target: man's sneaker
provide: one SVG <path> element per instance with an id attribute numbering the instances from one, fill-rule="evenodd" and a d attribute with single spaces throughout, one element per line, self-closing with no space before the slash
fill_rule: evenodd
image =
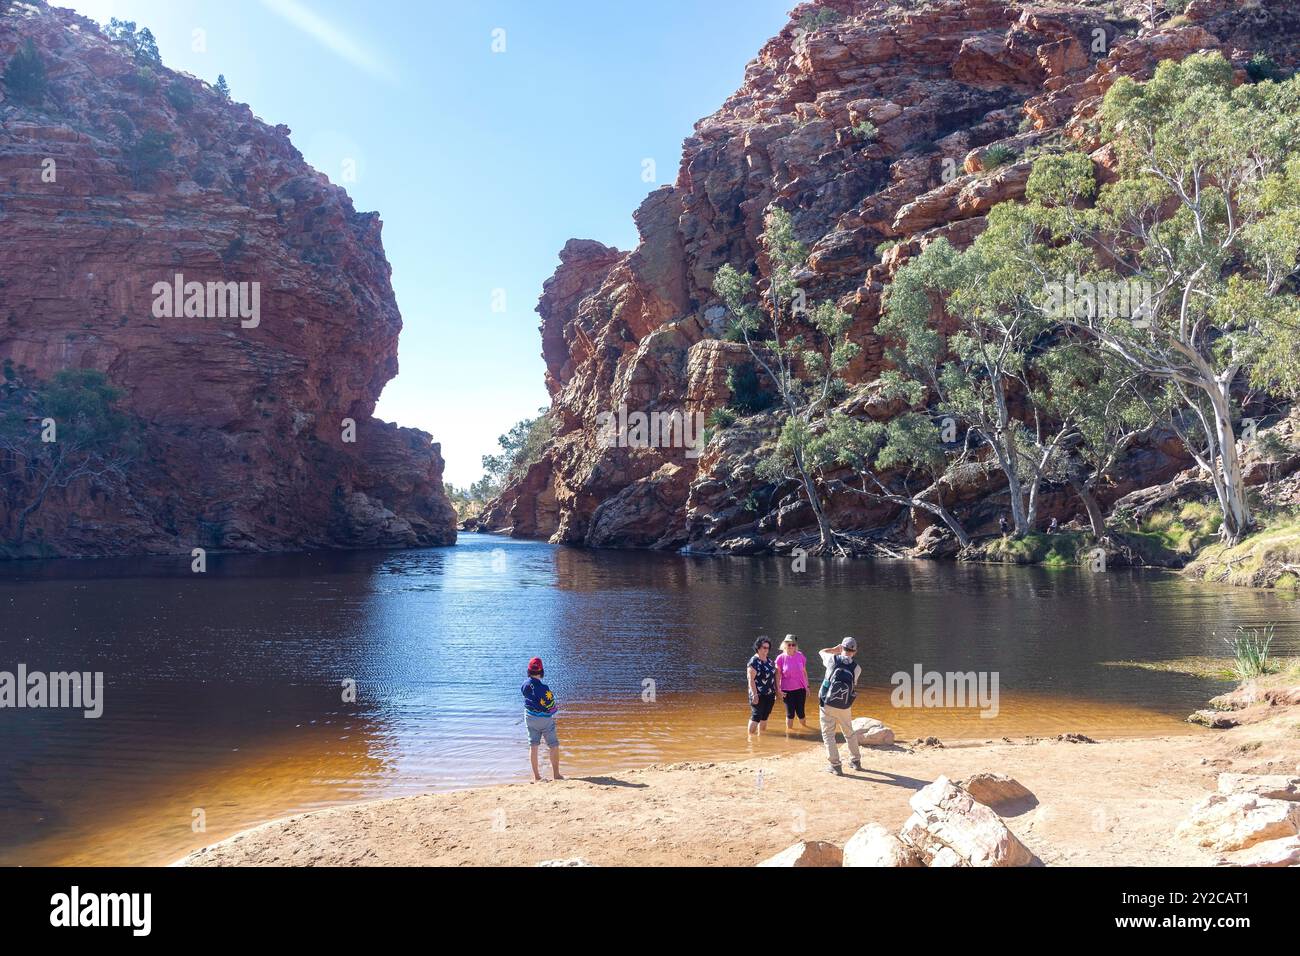
<path id="1" fill-rule="evenodd" d="M 843 775 L 842 767 L 838 764 L 834 764 L 824 768 L 825 772 L 832 773 L 838 775 Z"/>
<path id="2" fill-rule="evenodd" d="M 862 766 L 860 760 L 856 759 L 851 760 L 851 768 L 857 771 L 862 771 Z"/>

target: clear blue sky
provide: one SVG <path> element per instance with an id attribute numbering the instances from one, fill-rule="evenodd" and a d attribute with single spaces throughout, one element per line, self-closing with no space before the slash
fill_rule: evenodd
<path id="1" fill-rule="evenodd" d="M 166 65 L 212 81 L 224 73 L 234 96 L 270 124 L 285 123 L 308 161 L 349 190 L 358 209 L 381 212 L 386 250 L 403 319 L 399 374 L 380 397 L 380 417 L 425 429 L 442 442 L 448 480 L 461 486 L 479 476 L 481 455 L 495 451 L 498 434 L 547 403 L 534 305 L 569 237 L 593 238 L 628 250 L 637 237 L 630 214 L 651 189 L 675 179 L 683 139 L 741 83 L 744 66 L 784 23 L 796 0 L 372 0 L 54 0 L 103 23 L 113 15 L 152 29 Z M 656 183 L 642 181 L 643 159 L 656 161 Z M 493 30 L 504 30 L 505 53 L 493 53 Z M 493 311 L 493 290 L 504 290 L 505 312 Z M 344 162 L 354 160 L 356 181 L 345 181 Z"/>

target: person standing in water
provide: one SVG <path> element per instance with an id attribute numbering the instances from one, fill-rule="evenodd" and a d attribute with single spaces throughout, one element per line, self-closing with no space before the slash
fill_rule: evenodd
<path id="1" fill-rule="evenodd" d="M 554 780 L 562 780 L 559 765 L 559 747 L 555 715 L 559 707 L 551 690 L 541 679 L 544 675 L 543 661 L 537 656 L 529 661 L 527 668 L 527 680 L 522 686 L 521 690 L 524 700 L 526 725 L 529 733 L 531 767 L 533 783 L 542 780 L 539 769 L 539 750 L 541 739 L 545 736 Z"/>
<path id="2" fill-rule="evenodd" d="M 781 645 L 781 652 L 774 661 L 778 674 L 778 688 L 786 709 L 786 730 L 793 730 L 793 721 L 797 717 L 804 728 L 808 728 L 805 713 L 808 678 L 806 667 L 806 658 L 798 649 L 798 644 L 794 635 L 787 635 Z"/>
<path id="3" fill-rule="evenodd" d="M 862 669 L 855 661 L 857 646 L 854 638 L 846 636 L 840 645 L 820 650 L 820 657 L 826 673 L 819 692 L 820 714 L 820 727 L 829 762 L 828 772 L 843 774 L 836 737 L 837 729 L 843 732 L 847 742 L 853 769 L 861 771 L 860 751 L 856 733 L 853 729 L 851 707 L 856 695 L 855 687 Z"/>
<path id="4" fill-rule="evenodd" d="M 776 669 L 773 661 L 769 660 L 771 641 L 765 636 L 760 636 L 754 643 L 754 654 L 748 662 L 746 671 L 749 694 L 750 718 L 747 732 L 751 735 L 766 731 L 766 724 L 777 698 Z"/>

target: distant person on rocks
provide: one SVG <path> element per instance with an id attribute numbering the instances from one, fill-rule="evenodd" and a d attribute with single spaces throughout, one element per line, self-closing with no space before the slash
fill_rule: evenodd
<path id="1" fill-rule="evenodd" d="M 1008 533 L 1009 529 L 1009 525 L 1005 515 L 999 515 L 998 522 L 1001 534 L 1005 537 Z"/>
<path id="2" fill-rule="evenodd" d="M 558 707 L 552 691 L 542 680 L 544 669 L 542 660 L 537 656 L 529 661 L 527 668 L 528 679 L 522 686 L 521 690 L 524 700 L 526 725 L 529 733 L 531 766 L 533 782 L 542 781 L 539 769 L 539 750 L 541 739 L 545 736 L 554 780 L 563 780 L 559 768 L 559 746 L 555 717 Z"/>
<path id="3" fill-rule="evenodd" d="M 754 643 L 754 655 L 750 658 L 746 669 L 750 706 L 749 735 L 765 732 L 767 722 L 777 697 L 776 668 L 774 662 L 769 660 L 771 641 L 765 636 L 760 636 Z"/>
<path id="4" fill-rule="evenodd" d="M 836 737 L 837 729 L 843 732 L 850 752 L 852 769 L 861 770 L 860 751 L 856 733 L 853 729 L 851 707 L 856 695 L 855 687 L 862 669 L 855 661 L 857 646 L 854 637 L 846 637 L 839 645 L 821 650 L 819 654 L 826 673 L 819 692 L 820 716 L 820 727 L 829 762 L 828 772 L 843 775 Z"/>
<path id="5" fill-rule="evenodd" d="M 1048 526 L 1047 533 L 1050 535 L 1054 535 L 1058 533 L 1059 529 L 1059 522 L 1057 517 L 1053 516 L 1050 521 Z"/>
<path id="6" fill-rule="evenodd" d="M 807 690 L 809 682 L 806 667 L 806 657 L 798 649 L 798 643 L 793 635 L 787 635 L 781 646 L 782 650 L 775 660 L 775 664 L 778 674 L 778 691 L 786 707 L 786 730 L 793 729 L 793 723 L 796 716 L 804 728 L 808 728 L 805 716 Z"/>

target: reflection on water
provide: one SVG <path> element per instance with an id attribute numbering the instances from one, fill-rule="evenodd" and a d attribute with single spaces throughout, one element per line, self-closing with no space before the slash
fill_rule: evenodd
<path id="1" fill-rule="evenodd" d="M 271 816 L 357 799 L 522 779 L 527 767 L 518 687 L 527 657 L 541 655 L 560 702 L 566 765 L 575 773 L 815 746 L 811 738 L 786 739 L 778 718 L 768 739 L 752 744 L 744 735 L 743 667 L 755 634 L 798 634 L 818 680 L 814 651 L 848 633 L 859 637 L 866 690 L 855 709 L 884 718 L 902 735 L 981 738 L 1074 731 L 1099 735 L 1183 732 L 1182 717 L 1226 685 L 1176 674 L 1101 666 L 1103 662 L 1222 654 L 1235 627 L 1276 621 L 1282 649 L 1295 648 L 1300 614 L 1279 595 L 1194 585 L 1170 575 L 1065 571 L 903 562 L 827 562 L 793 574 L 789 562 L 579 550 L 465 534 L 456 548 L 408 552 L 210 557 L 207 575 L 190 574 L 188 558 L 0 565 L 0 669 L 105 671 L 105 714 L 97 721 L 64 711 L 0 710 L 0 863 L 157 863 Z M 998 671 L 1001 713 L 990 721 L 971 711 L 899 710 L 889 705 L 890 675 L 918 664 L 933 670 Z M 356 681 L 357 701 L 344 702 L 345 681 Z M 194 833 L 195 810 L 202 810 L 207 832 Z"/>

